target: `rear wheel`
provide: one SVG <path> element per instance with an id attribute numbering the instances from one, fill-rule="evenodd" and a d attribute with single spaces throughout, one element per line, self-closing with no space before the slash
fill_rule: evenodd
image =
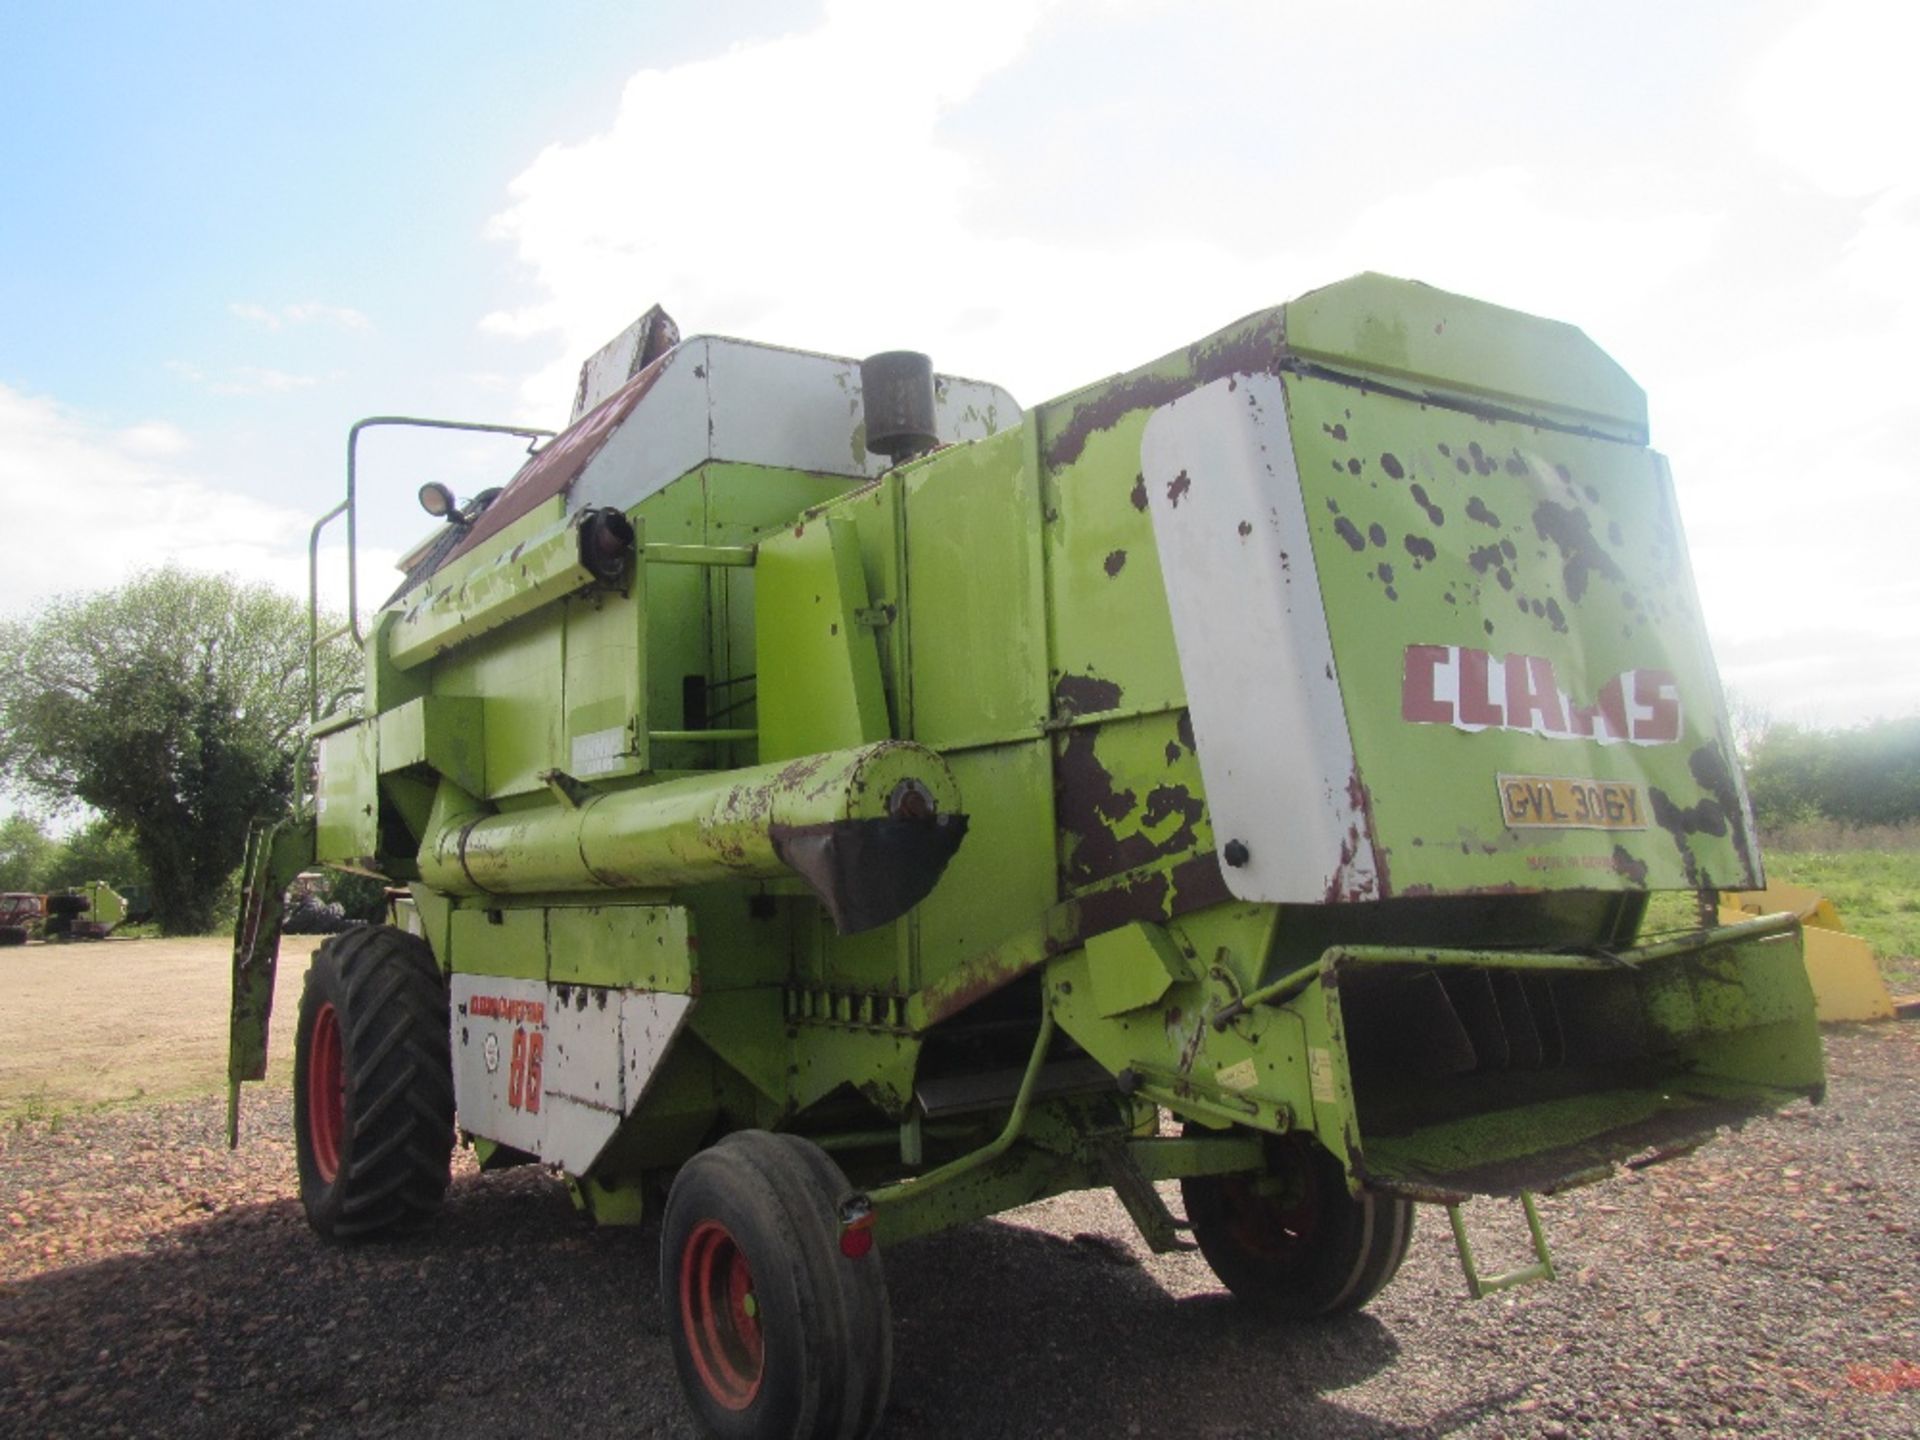
<path id="1" fill-rule="evenodd" d="M 389 926 L 360 928 L 324 943 L 315 955 L 301 1000 L 295 1058 L 295 1126 L 302 1201 L 312 1226 L 332 1238 L 366 1237 L 403 1230 L 428 1219 L 438 1210 L 448 1185 L 453 1137 L 453 1108 L 447 994 L 439 971 L 424 941 Z"/>
<path id="2" fill-rule="evenodd" d="M 1267 1176 L 1209 1176 L 1182 1180 L 1182 1192 L 1195 1240 L 1216 1276 L 1239 1298 L 1283 1319 L 1308 1319 L 1345 1313 L 1363 1308 L 1389 1283 L 1405 1256 L 1412 1234 L 1413 1208 L 1409 1201 L 1371 1194 L 1351 1195 L 1339 1160 L 1309 1136 L 1293 1135 L 1269 1141 Z"/>
<path id="3" fill-rule="evenodd" d="M 748 1130 L 692 1157 L 675 1180 L 662 1224 L 662 1296 L 681 1382 L 702 1433 L 734 1440 L 869 1435 L 879 1422 L 891 1374 L 890 1318 L 878 1253 L 843 1254 L 839 1244 L 838 1204 L 850 1188 L 831 1159 L 809 1141 Z"/>

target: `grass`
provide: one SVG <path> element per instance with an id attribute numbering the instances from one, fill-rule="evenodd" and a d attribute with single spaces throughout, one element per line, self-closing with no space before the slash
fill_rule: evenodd
<path id="1" fill-rule="evenodd" d="M 1828 821 L 1810 821 L 1786 827 L 1762 837 L 1768 880 L 1816 890 L 1833 902 L 1847 931 L 1866 940 L 1873 948 L 1882 973 L 1895 996 L 1920 994 L 1920 824 L 1852 830 Z M 1645 932 L 1650 935 L 1687 930 L 1698 923 L 1692 894 L 1665 891 L 1652 896 Z"/>
<path id="2" fill-rule="evenodd" d="M 1772 850 L 1767 853 L 1768 878 L 1818 890 L 1834 903 L 1847 930 L 1872 944 L 1889 987 L 1896 995 L 1920 993 L 1920 848 L 1897 851 L 1863 850 Z"/>

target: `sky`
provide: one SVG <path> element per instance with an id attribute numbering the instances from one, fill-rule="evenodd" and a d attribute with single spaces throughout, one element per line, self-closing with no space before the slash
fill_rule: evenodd
<path id="1" fill-rule="evenodd" d="M 688 333 L 719 333 L 849 355 L 912 347 L 1033 404 L 1184 345 L 1247 313 L 1364 269 L 1380 270 L 1581 325 L 1649 391 L 1654 444 L 1670 457 L 1722 678 L 1750 712 L 1823 727 L 1920 712 L 1920 388 L 1912 384 L 1920 305 L 1920 92 L 1907 73 L 1920 13 L 1889 0 L 1561 3 L 1556 0 L 1348 0 L 976 0 L 966 6 L 827 0 L 286 5 L 10 2 L 0 15 L 0 618 L 169 560 L 306 592 L 308 526 L 343 494 L 346 427 L 376 412 L 562 426 L 580 360 L 658 300 Z M 517 468 L 519 442 L 378 431 L 362 444 L 362 601 L 385 596 L 392 560 L 427 528 L 413 494 L 429 478 L 468 494 Z M 346 562 L 335 531 L 323 538 L 322 595 L 342 601 Z"/>

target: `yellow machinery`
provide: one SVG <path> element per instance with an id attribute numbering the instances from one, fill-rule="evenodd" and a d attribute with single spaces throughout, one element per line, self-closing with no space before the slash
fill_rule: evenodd
<path id="1" fill-rule="evenodd" d="M 1897 1008 L 1880 972 L 1869 942 L 1847 932 L 1836 908 L 1828 898 L 1811 888 L 1775 883 L 1759 891 L 1722 892 L 1720 910 L 1722 922 L 1737 921 L 1758 914 L 1796 913 L 1803 927 L 1805 965 L 1815 994 L 1817 1019 L 1822 1022 L 1865 1021 L 1895 1018 Z"/>

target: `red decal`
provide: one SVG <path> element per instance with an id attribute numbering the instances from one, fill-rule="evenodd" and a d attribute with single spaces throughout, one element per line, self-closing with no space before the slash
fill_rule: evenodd
<path id="1" fill-rule="evenodd" d="M 1459 724 L 1469 727 L 1502 727 L 1505 722 L 1502 710 L 1489 694 L 1489 655 L 1484 650 L 1463 648 L 1459 653 Z"/>
<path id="2" fill-rule="evenodd" d="M 1413 723 L 1451 723 L 1454 717 L 1452 704 L 1438 695 L 1436 688 L 1436 673 L 1439 667 L 1447 664 L 1451 657 L 1450 647 L 1430 645 L 1410 645 L 1405 649 L 1402 700 L 1402 718 Z"/>
<path id="3" fill-rule="evenodd" d="M 537 1026 L 544 1024 L 544 1002 L 475 994 L 468 1002 L 468 1014 L 474 1018 L 488 1018 L 504 1020 L 510 1023 L 530 1023 Z"/>
<path id="4" fill-rule="evenodd" d="M 1499 659 L 1478 648 L 1412 644 L 1404 650 L 1401 707 L 1403 721 L 1419 724 L 1450 724 L 1462 730 L 1511 729 L 1558 739 L 1598 739 L 1604 743 L 1628 741 L 1642 745 L 1674 743 L 1684 730 L 1683 708 L 1675 672 L 1665 669 L 1633 669 L 1602 681 L 1591 704 L 1583 704 L 1559 689 L 1556 665 L 1552 658 L 1510 653 Z"/>
<path id="5" fill-rule="evenodd" d="M 1606 734 L 1616 740 L 1630 739 L 1622 679 L 1616 675 L 1602 686 L 1595 703 L 1590 706 L 1573 706 L 1570 711 L 1570 727 L 1575 735 L 1589 737 L 1596 735 L 1596 719 Z"/>
<path id="6" fill-rule="evenodd" d="M 1538 728 L 1551 733 L 1564 733 L 1567 728 L 1551 660 L 1508 653 L 1505 663 L 1507 724 L 1514 729 L 1535 729 L 1534 715 L 1539 717 Z"/>
<path id="7" fill-rule="evenodd" d="M 531 1034 L 528 1051 L 527 1069 L 525 1087 L 525 1108 L 528 1112 L 537 1114 L 540 1108 L 542 1086 L 543 1034 L 537 1031 Z"/>
<path id="8" fill-rule="evenodd" d="M 508 1106 L 513 1109 L 522 1109 L 527 1062 L 527 1032 L 523 1029 L 516 1029 L 513 1036 L 507 1095 Z"/>
<path id="9" fill-rule="evenodd" d="M 1637 714 L 1633 725 L 1633 740 L 1643 743 L 1663 743 L 1677 740 L 1680 732 L 1680 709 L 1675 676 L 1668 670 L 1636 670 L 1634 674 L 1633 696 L 1636 707 L 1643 707 L 1647 712 L 1644 716 Z"/>

